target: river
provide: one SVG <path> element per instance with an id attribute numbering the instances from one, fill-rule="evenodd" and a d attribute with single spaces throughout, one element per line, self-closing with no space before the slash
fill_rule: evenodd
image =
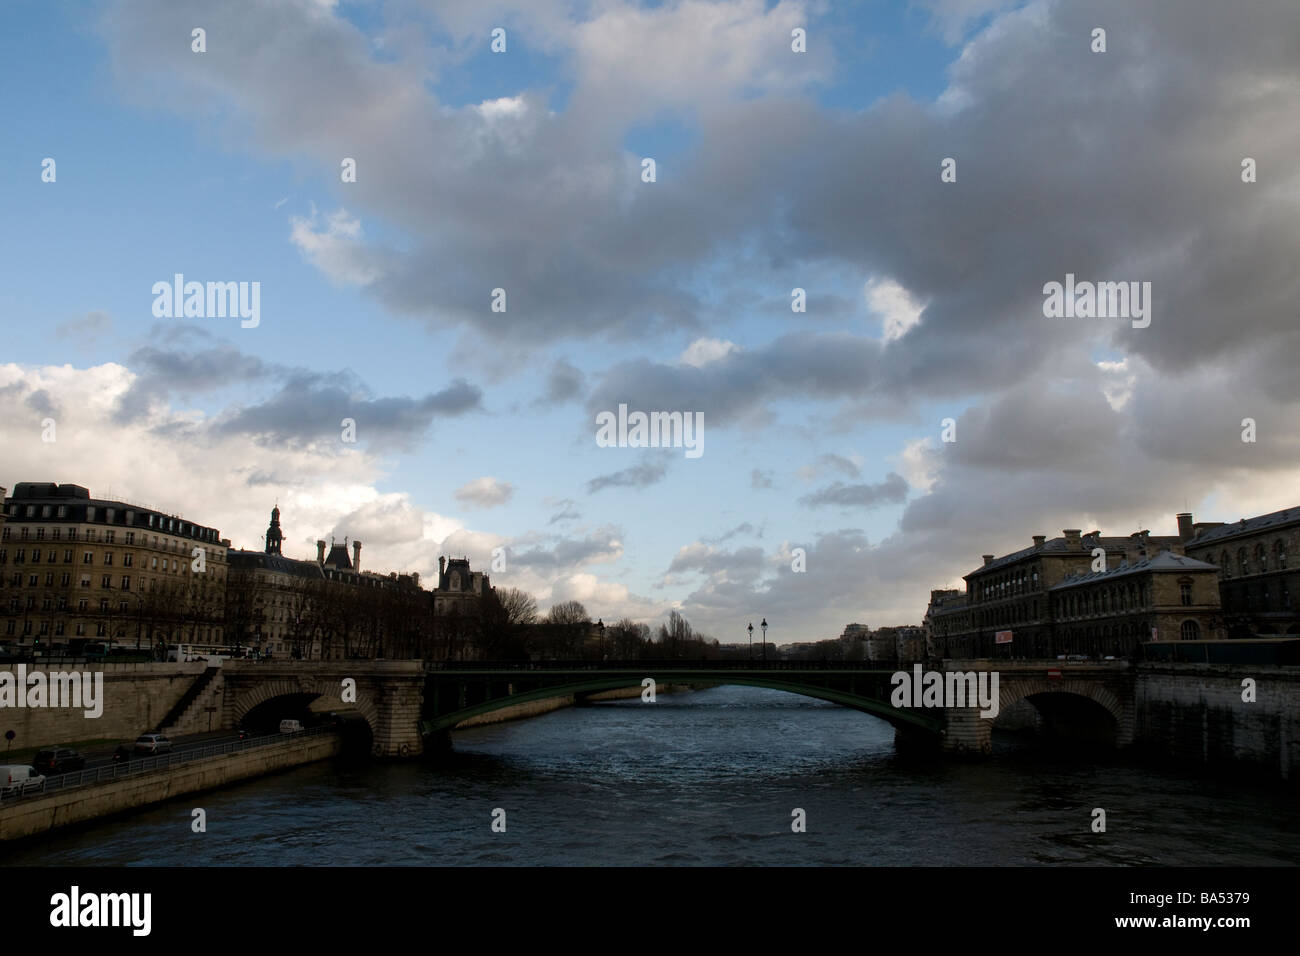
<path id="1" fill-rule="evenodd" d="M 1300 863 L 1300 807 L 1283 785 L 1140 767 L 1115 761 L 1050 757 L 1013 735 L 995 734 L 995 758 L 980 761 L 902 760 L 894 755 L 892 727 L 867 715 L 806 698 L 755 688 L 721 687 L 703 691 L 560 710 L 538 718 L 456 732 L 454 753 L 441 763 L 319 764 L 174 802 L 87 829 L 31 842 L 5 854 L 7 864 L 232 866 L 241 865 L 605 865 L 855 864 L 860 865 L 1292 865 Z M 190 832 L 193 807 L 206 810 L 207 832 Z M 1093 808 L 1106 811 L 1106 833 L 1092 832 Z M 806 833 L 791 832 L 792 810 L 806 814 Z M 505 832 L 492 832 L 493 810 L 504 810 Z"/>

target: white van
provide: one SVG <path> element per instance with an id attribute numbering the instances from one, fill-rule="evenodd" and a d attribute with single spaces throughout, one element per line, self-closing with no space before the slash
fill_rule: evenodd
<path id="1" fill-rule="evenodd" d="M 281 734 L 301 732 L 302 728 L 300 721 L 293 719 L 285 719 L 280 722 L 279 729 Z"/>
<path id="2" fill-rule="evenodd" d="M 25 788 L 37 788 L 46 779 L 34 767 L 27 765 L 0 765 L 0 789 L 7 793 L 13 791 L 15 792 Z"/>

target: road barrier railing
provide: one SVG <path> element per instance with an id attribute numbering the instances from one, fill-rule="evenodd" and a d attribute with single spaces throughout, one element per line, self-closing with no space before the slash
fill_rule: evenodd
<path id="1" fill-rule="evenodd" d="M 145 774 L 164 771 L 179 765 L 206 758 L 237 753 L 256 748 L 336 732 L 337 728 L 329 725 L 288 733 L 270 734 L 173 751 L 155 756 L 137 756 L 105 766 L 46 777 L 39 781 L 30 781 L 0 790 L 0 807 L 24 797 L 104 783 Z"/>

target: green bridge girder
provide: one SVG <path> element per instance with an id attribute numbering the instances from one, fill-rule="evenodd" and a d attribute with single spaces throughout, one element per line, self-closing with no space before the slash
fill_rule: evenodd
<path id="1" fill-rule="evenodd" d="M 530 669 L 526 667 L 457 666 L 453 669 L 433 669 L 427 674 L 421 731 L 425 736 L 447 731 L 464 720 L 515 705 L 560 697 L 642 686 L 644 678 L 653 678 L 658 686 L 669 684 L 724 684 L 760 687 L 820 699 L 870 714 L 891 723 L 939 734 L 946 724 L 941 713 L 931 710 L 896 708 L 889 701 L 894 670 L 829 668 L 776 669 L 771 667 L 683 667 L 679 661 L 664 669 L 651 662 L 641 665 Z"/>

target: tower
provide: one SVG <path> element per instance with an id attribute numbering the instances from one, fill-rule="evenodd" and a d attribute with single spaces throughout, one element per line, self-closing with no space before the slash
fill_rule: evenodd
<path id="1" fill-rule="evenodd" d="M 280 512 L 277 505 L 272 511 L 270 523 L 266 534 L 265 549 L 267 554 L 281 555 L 282 533 L 280 526 Z"/>

